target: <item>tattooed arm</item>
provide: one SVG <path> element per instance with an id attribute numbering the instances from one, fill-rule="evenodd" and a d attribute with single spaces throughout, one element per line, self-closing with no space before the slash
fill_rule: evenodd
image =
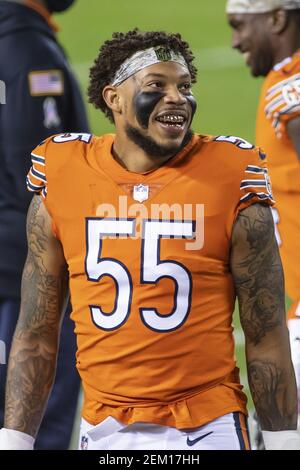
<path id="1" fill-rule="evenodd" d="M 297 402 L 295 377 L 291 361 L 288 331 L 286 326 L 284 284 L 282 267 L 274 232 L 273 218 L 269 208 L 260 204 L 255 204 L 241 211 L 234 228 L 232 239 L 231 268 L 239 303 L 241 323 L 245 334 L 246 346 L 246 357 L 250 389 L 262 429 L 270 431 L 292 430 L 297 428 Z"/>
<path id="2" fill-rule="evenodd" d="M 68 273 L 61 245 L 51 232 L 51 219 L 40 197 L 35 195 L 28 211 L 27 222 L 28 254 L 23 273 L 22 282 L 22 296 L 20 314 L 13 341 L 9 362 L 6 390 L 5 427 L 36 436 L 53 382 L 55 373 L 59 334 L 61 322 L 68 298 Z"/>

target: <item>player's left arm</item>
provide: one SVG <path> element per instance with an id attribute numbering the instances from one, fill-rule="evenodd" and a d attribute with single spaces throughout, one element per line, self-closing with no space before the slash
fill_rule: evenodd
<path id="1" fill-rule="evenodd" d="M 297 154 L 299 162 L 300 162 L 300 116 L 299 116 L 292 119 L 287 122 L 287 132 L 292 142 Z"/>
<path id="2" fill-rule="evenodd" d="M 254 204 L 241 211 L 234 226 L 232 237 L 231 262 L 231 269 L 239 303 L 240 317 L 245 336 L 246 348 L 246 359 L 250 389 L 262 429 L 269 431 L 295 430 L 297 426 L 297 395 L 295 377 L 291 359 L 288 331 L 286 326 L 285 307 L 284 280 L 282 266 L 274 233 L 273 219 L 269 207 L 261 204 Z"/>

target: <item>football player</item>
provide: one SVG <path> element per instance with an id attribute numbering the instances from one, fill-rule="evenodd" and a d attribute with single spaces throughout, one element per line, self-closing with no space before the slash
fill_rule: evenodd
<path id="1" fill-rule="evenodd" d="M 300 221 L 299 217 L 300 197 L 300 31 L 300 0 L 229 0 L 227 4 L 228 21 L 233 29 L 232 46 L 243 54 L 253 76 L 265 76 L 257 112 L 256 133 L 256 142 L 268 155 L 268 163 L 276 204 L 273 213 L 277 237 L 284 268 L 286 291 L 293 302 L 288 312 L 288 319 L 292 356 L 298 388 L 298 411 L 300 415 Z"/>
<path id="2" fill-rule="evenodd" d="M 60 134 L 47 139 L 32 151 L 32 167 L 28 175 L 28 189 L 36 193 L 28 214 L 28 255 L 23 276 L 23 300 L 9 364 L 5 429 L 0 432 L 2 448 L 31 448 L 53 380 L 62 308 L 68 298 L 68 277 L 78 344 L 77 363 L 84 390 L 80 444 L 83 449 L 249 449 L 246 402 L 235 361 L 232 319 L 236 294 L 239 298 L 241 319 L 245 334 L 249 382 L 256 408 L 263 427 L 266 446 L 270 449 L 300 449 L 300 438 L 296 431 L 297 411 L 296 388 L 285 319 L 283 275 L 269 206 L 273 204 L 264 154 L 243 139 L 232 136 L 209 136 L 194 134 L 190 128 L 197 108 L 191 85 L 196 81 L 196 71 L 188 44 L 177 34 L 133 31 L 117 34 L 104 43 L 91 70 L 89 100 L 115 123 L 116 134 L 97 137 L 83 133 Z"/>

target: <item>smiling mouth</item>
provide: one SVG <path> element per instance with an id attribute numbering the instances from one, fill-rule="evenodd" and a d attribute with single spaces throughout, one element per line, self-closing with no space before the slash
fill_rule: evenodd
<path id="1" fill-rule="evenodd" d="M 164 126 L 181 129 L 183 128 L 187 120 L 187 119 L 184 115 L 180 114 L 177 114 L 170 113 L 166 114 L 160 115 L 154 119 Z"/>
<path id="2" fill-rule="evenodd" d="M 246 51 L 242 53 L 244 59 L 246 64 L 249 64 L 250 55 L 250 51 Z"/>

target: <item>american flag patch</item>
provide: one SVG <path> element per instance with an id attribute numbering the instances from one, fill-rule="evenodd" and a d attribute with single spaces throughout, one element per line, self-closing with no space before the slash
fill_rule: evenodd
<path id="1" fill-rule="evenodd" d="M 28 77 L 29 83 L 29 87 L 31 96 L 59 95 L 62 95 L 64 91 L 64 80 L 62 72 L 59 70 L 51 69 L 53 70 L 37 71 L 33 71 L 29 73 Z"/>

